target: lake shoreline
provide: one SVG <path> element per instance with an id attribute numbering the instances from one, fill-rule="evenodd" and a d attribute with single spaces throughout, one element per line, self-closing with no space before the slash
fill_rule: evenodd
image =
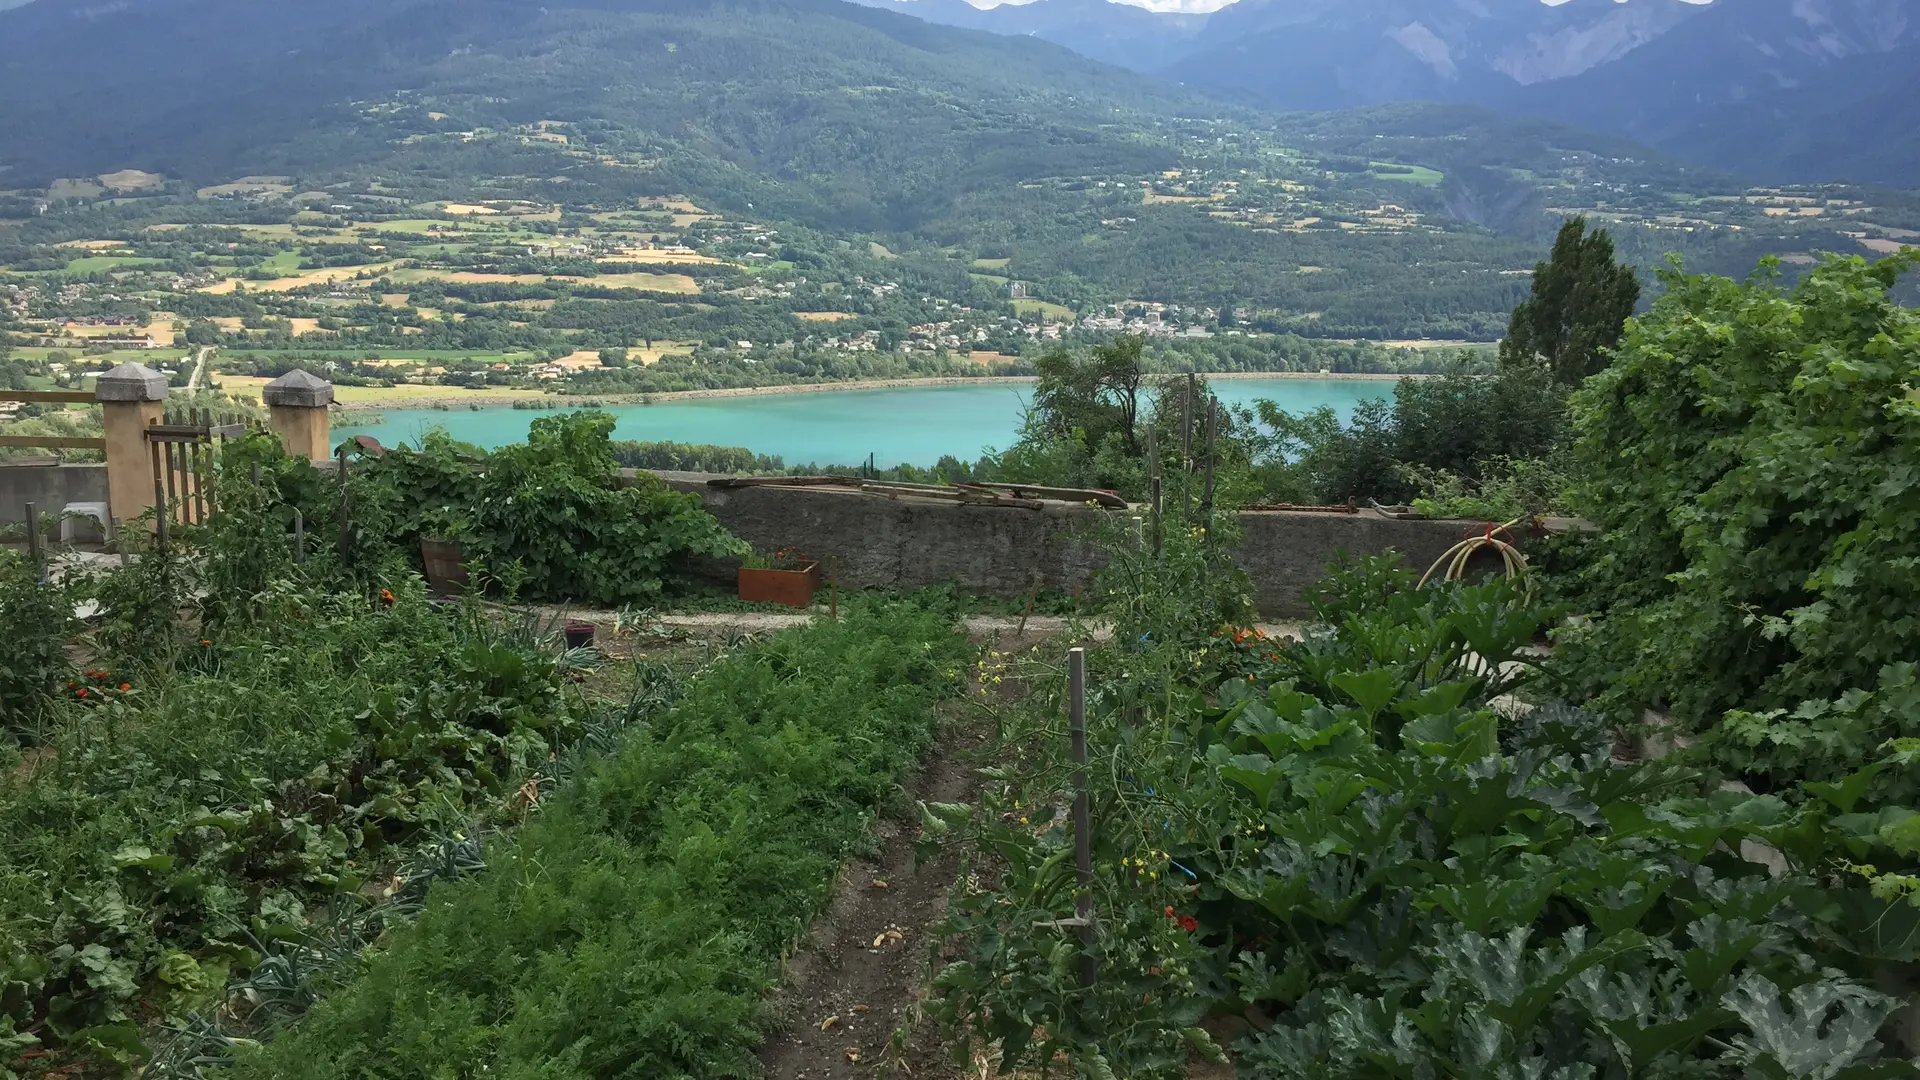
<path id="1" fill-rule="evenodd" d="M 552 395 L 536 399 L 477 391 L 458 396 L 397 399 L 391 403 L 336 404 L 334 420 L 347 426 L 358 426 L 352 418 L 394 412 L 465 410 L 472 405 L 484 408 L 513 408 L 517 403 L 538 402 L 541 408 L 526 408 L 521 411 L 566 411 L 605 405 L 638 405 L 704 399 L 771 396 L 842 391 L 878 390 L 926 387 L 1031 384 L 1038 381 L 1036 376 L 952 376 L 909 379 L 879 379 L 731 388 L 702 389 L 641 394 L 585 395 Z M 1383 381 L 1431 377 L 1425 373 L 1202 372 L 1207 379 L 1224 381 L 1268 379 Z"/>

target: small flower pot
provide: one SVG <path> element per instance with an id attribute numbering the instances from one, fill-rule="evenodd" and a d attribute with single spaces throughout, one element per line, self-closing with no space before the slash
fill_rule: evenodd
<path id="1" fill-rule="evenodd" d="M 569 620 L 563 628 L 568 649 L 586 648 L 594 644 L 596 629 L 594 623 L 578 620 Z"/>
<path id="2" fill-rule="evenodd" d="M 425 575 L 432 595 L 443 600 L 461 597 L 468 583 L 468 575 L 464 562 L 464 552 L 462 542 L 430 539 L 423 537 L 420 544 Z"/>
<path id="3" fill-rule="evenodd" d="M 805 608 L 810 606 L 819 587 L 819 564 L 815 562 L 798 569 L 755 569 L 741 568 L 738 572 L 738 599 L 749 602 L 774 603 L 796 608 Z"/>

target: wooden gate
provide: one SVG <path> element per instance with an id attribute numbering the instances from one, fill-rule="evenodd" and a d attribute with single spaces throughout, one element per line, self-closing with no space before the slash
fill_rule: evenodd
<path id="1" fill-rule="evenodd" d="M 245 425 L 213 425 L 209 414 L 202 410 L 189 410 L 182 423 L 152 424 L 145 430 L 153 465 L 155 503 L 161 520 L 184 524 L 202 524 L 216 510 L 212 483 L 216 452 L 214 441 L 243 434 Z"/>

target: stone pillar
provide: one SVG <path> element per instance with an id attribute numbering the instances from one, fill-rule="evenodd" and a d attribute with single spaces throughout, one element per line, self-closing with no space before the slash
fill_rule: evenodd
<path id="1" fill-rule="evenodd" d="M 331 453 L 328 407 L 334 400 L 332 383 L 297 368 L 272 381 L 263 388 L 263 399 L 269 411 L 268 429 L 279 435 L 287 452 L 316 461 L 329 460 Z"/>
<path id="2" fill-rule="evenodd" d="M 154 507 L 154 473 L 151 453 L 145 432 L 149 425 L 164 423 L 164 403 L 168 393 L 166 377 L 136 362 L 124 363 L 97 378 L 96 399 L 103 406 L 110 517 L 128 523 Z"/>

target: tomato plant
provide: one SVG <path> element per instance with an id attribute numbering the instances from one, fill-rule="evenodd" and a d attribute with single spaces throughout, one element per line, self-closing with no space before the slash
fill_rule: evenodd
<path id="1" fill-rule="evenodd" d="M 1390 563 L 1369 560 L 1338 572 L 1307 636 L 1278 644 L 1243 626 L 1203 635 L 1195 622 L 1125 635 L 1094 655 L 1089 698 L 1095 840 L 1095 985 L 1081 984 L 1066 806 L 1071 795 L 1059 670 L 1030 657 L 1000 676 L 1036 689 L 1021 705 L 985 698 L 1003 733 L 1001 765 L 978 807 L 929 808 L 928 835 L 964 841 L 985 872 L 955 891 L 935 1011 L 961 1038 L 995 1044 L 1005 1070 L 1069 1064 L 1077 1076 L 1183 1076 L 1192 1051 L 1213 1052 L 1201 1021 L 1234 1017 L 1242 1034 L 1229 1048 L 1248 1077 L 1593 1076 L 1812 1077 L 1910 1075 L 1914 1069 L 1881 1044 L 1881 1029 L 1900 1002 L 1867 980 L 1911 947 L 1885 903 L 1832 874 L 1837 853 L 1908 842 L 1904 816 L 1870 818 L 1719 787 L 1687 761 L 1619 762 L 1605 717 L 1553 701 L 1561 676 L 1534 645 L 1556 614 L 1507 581 L 1416 589 Z M 1865 792 L 1892 763 L 1815 789 L 1830 800 Z M 1187 611 L 1171 598 L 1135 603 L 1136 610 Z M 1858 925 L 1870 902 L 1881 916 L 1869 931 Z"/>

